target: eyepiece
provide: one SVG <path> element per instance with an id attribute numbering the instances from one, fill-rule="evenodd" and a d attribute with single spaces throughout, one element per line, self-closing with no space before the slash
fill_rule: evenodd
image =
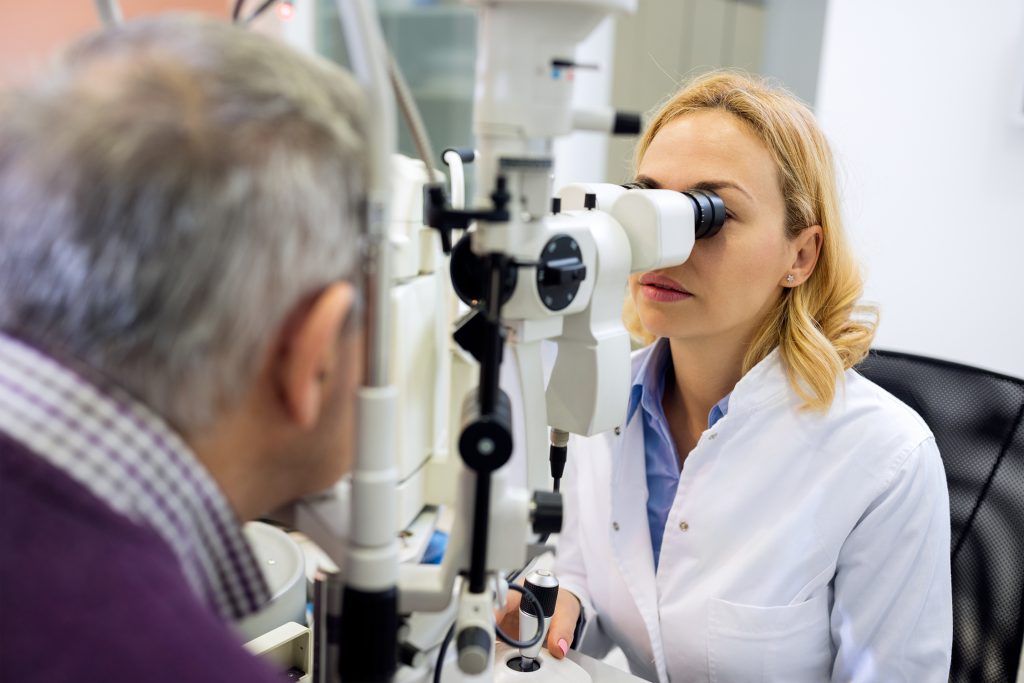
<path id="1" fill-rule="evenodd" d="M 694 235 L 695 239 L 710 237 L 716 234 L 722 227 L 726 219 L 726 213 L 724 201 L 714 192 L 709 190 L 691 189 L 680 193 L 689 198 L 693 206 L 694 218 Z M 620 186 L 628 190 L 639 189 L 654 189 L 645 183 L 634 181 Z"/>
<path id="2" fill-rule="evenodd" d="M 695 220 L 694 233 L 695 239 L 699 239 L 713 236 L 720 230 L 725 221 L 726 215 L 724 202 L 717 194 L 711 191 L 693 189 L 682 193 L 692 201 L 694 208 Z"/>

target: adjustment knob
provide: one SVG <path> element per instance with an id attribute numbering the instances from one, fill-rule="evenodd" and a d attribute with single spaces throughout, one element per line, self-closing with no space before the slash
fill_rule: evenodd
<path id="1" fill-rule="evenodd" d="M 458 663 L 460 670 L 466 674 L 475 675 L 481 674 L 486 670 L 490 660 L 491 638 L 483 628 L 474 626 L 463 629 L 457 637 Z"/>
<path id="2" fill-rule="evenodd" d="M 561 528 L 563 513 L 562 497 L 560 493 L 548 491 L 534 491 L 531 505 L 531 519 L 534 533 L 542 534 L 559 533 Z"/>
<path id="3" fill-rule="evenodd" d="M 568 307 L 574 299 L 587 275 L 587 271 L 578 242 L 570 235 L 560 234 L 550 239 L 542 250 L 536 272 L 536 282 L 540 299 L 549 310 L 559 311 Z"/>
<path id="4" fill-rule="evenodd" d="M 538 281 L 548 286 L 563 286 L 581 282 L 585 279 L 586 267 L 578 258 L 569 258 L 550 262 L 544 265 L 538 277 Z"/>

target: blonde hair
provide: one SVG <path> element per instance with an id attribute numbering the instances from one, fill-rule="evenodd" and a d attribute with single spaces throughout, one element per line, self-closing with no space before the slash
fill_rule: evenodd
<path id="1" fill-rule="evenodd" d="M 767 315 L 745 355 L 742 370 L 745 374 L 778 346 L 790 384 L 809 409 L 827 411 L 834 397 L 838 378 L 866 355 L 874 336 L 878 315 L 874 306 L 857 304 L 862 292 L 862 279 L 843 232 L 834 166 L 829 145 L 809 109 L 791 94 L 745 74 L 718 71 L 699 77 L 682 88 L 659 109 L 636 148 L 635 161 L 637 167 L 655 136 L 665 124 L 693 112 L 712 109 L 729 112 L 744 121 L 776 161 L 786 212 L 786 233 L 792 240 L 808 226 L 820 225 L 824 236 L 820 255 L 811 277 L 799 286 L 785 289 L 774 309 Z M 644 329 L 631 298 L 627 296 L 623 319 L 633 337 L 644 345 L 656 339 Z"/>

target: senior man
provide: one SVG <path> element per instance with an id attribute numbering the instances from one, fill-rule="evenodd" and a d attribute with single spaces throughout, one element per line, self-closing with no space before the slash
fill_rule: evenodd
<path id="1" fill-rule="evenodd" d="M 26 681 L 278 681 L 272 669 L 244 651 L 228 623 L 256 611 L 269 597 L 258 565 L 241 532 L 240 523 L 335 482 L 349 467 L 353 445 L 353 397 L 362 372 L 356 289 L 365 171 L 363 103 L 354 82 L 336 67 L 303 56 L 268 38 L 207 20 L 181 17 L 150 19 L 90 37 L 72 47 L 45 80 L 0 98 L 0 679 Z"/>

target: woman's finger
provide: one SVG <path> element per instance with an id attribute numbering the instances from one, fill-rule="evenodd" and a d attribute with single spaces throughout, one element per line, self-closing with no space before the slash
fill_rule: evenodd
<path id="1" fill-rule="evenodd" d="M 572 644 L 575 629 L 581 610 L 579 599 L 572 593 L 563 589 L 559 589 L 554 613 L 551 620 L 547 640 L 547 648 L 556 659 L 563 658 Z"/>
<path id="2" fill-rule="evenodd" d="M 510 589 L 504 607 L 495 611 L 495 619 L 502 631 L 513 638 L 518 638 L 520 597 L 519 593 Z"/>

